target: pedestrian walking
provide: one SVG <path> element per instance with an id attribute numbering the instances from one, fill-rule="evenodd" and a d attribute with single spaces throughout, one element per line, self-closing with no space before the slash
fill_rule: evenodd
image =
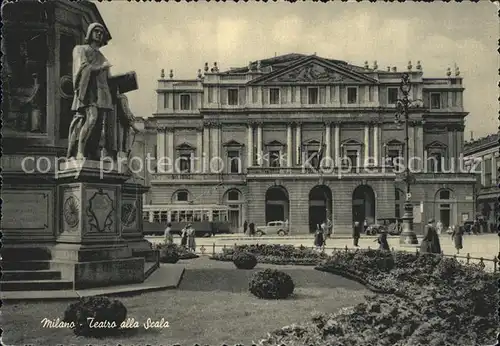
<path id="1" fill-rule="evenodd" d="M 195 229 L 193 228 L 191 224 L 190 223 L 187 227 L 186 233 L 187 239 L 187 246 L 189 251 L 194 253 L 196 249 L 195 233 Z"/>
<path id="2" fill-rule="evenodd" d="M 252 238 L 255 234 L 255 225 L 252 221 L 249 225 L 249 234 Z"/>
<path id="3" fill-rule="evenodd" d="M 247 234 L 248 227 L 248 223 L 245 219 L 243 226 L 244 235 L 245 234 Z"/>
<path id="4" fill-rule="evenodd" d="M 327 238 L 331 238 L 333 231 L 333 225 L 332 221 L 328 218 L 327 219 L 327 223 L 326 221 L 327 227 Z"/>
<path id="5" fill-rule="evenodd" d="M 436 228 L 434 225 L 435 221 L 432 217 L 428 222 L 424 229 L 424 235 L 422 240 L 420 249 L 422 253 L 433 253 L 437 254 L 441 253 L 440 243 Z"/>
<path id="6" fill-rule="evenodd" d="M 164 232 L 164 237 L 165 243 L 169 245 L 172 244 L 173 244 L 173 236 L 171 232 L 171 227 L 172 227 L 170 222 L 168 222 Z"/>
<path id="7" fill-rule="evenodd" d="M 440 221 L 438 221 L 436 225 L 437 233 L 439 236 L 442 233 L 443 229 L 443 223 Z"/>
<path id="8" fill-rule="evenodd" d="M 374 241 L 377 241 L 379 245 L 379 250 L 390 251 L 390 249 L 387 238 L 387 231 L 384 229 L 382 229 L 378 237 L 379 238 Z"/>
<path id="9" fill-rule="evenodd" d="M 187 233 L 187 229 L 185 226 L 181 231 L 181 247 L 182 247 L 186 248 L 187 244 L 187 237 L 188 239 Z"/>
<path id="10" fill-rule="evenodd" d="M 366 219 L 365 218 L 363 225 L 363 229 L 365 234 L 366 234 L 368 227 L 368 223 Z"/>
<path id="11" fill-rule="evenodd" d="M 362 227 L 359 221 L 355 221 L 354 223 L 352 235 L 353 239 L 353 244 L 355 247 L 359 247 L 359 245 L 358 244 L 361 232 L 361 227 Z"/>
<path id="12" fill-rule="evenodd" d="M 324 246 L 324 237 L 323 232 L 319 224 L 318 224 L 316 228 L 314 240 L 314 245 L 315 245 L 317 250 Z"/>
<path id="13" fill-rule="evenodd" d="M 454 226 L 453 231 L 451 235 L 451 239 L 453 240 L 456 251 L 457 249 L 457 254 L 459 254 L 459 252 L 463 247 L 463 241 L 464 227 L 462 226 Z"/>

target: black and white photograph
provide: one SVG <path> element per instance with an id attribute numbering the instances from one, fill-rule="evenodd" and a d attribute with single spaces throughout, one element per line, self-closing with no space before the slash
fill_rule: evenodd
<path id="1" fill-rule="evenodd" d="M 334 1 L 208 2 L 21 0 L 2 3 L 2 143 L 0 320 L 2 345 L 243 346 L 487 346 L 496 344 L 499 321 L 500 226 L 499 27 L 498 6 L 489 1 L 439 2 Z"/>

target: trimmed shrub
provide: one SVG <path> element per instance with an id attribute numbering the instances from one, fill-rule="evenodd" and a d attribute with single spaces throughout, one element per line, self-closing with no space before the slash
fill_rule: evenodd
<path id="1" fill-rule="evenodd" d="M 177 244 L 166 244 L 164 241 L 163 243 L 159 243 L 154 245 L 154 249 L 161 251 L 162 248 L 168 247 L 171 251 L 175 250 L 176 251 L 178 255 L 180 260 L 198 258 L 199 256 L 194 253 L 189 251 L 184 247 L 180 246 Z M 169 262 L 164 262 L 167 263 L 171 263 Z"/>
<path id="2" fill-rule="evenodd" d="M 176 263 L 179 261 L 180 257 L 176 247 L 174 244 L 169 244 L 171 245 L 166 245 L 160 248 L 160 262 L 163 263 Z"/>
<path id="3" fill-rule="evenodd" d="M 295 286 L 291 276 L 278 270 L 266 269 L 266 270 L 255 273 L 249 283 L 249 288 L 250 292 L 259 298 L 266 299 L 285 299 L 293 293 Z"/>
<path id="4" fill-rule="evenodd" d="M 101 337 L 113 334 L 119 328 L 121 324 L 126 318 L 127 314 L 127 310 L 123 303 L 117 300 L 112 301 L 106 297 L 82 297 L 78 302 L 70 304 L 64 314 L 63 322 L 74 323 L 73 331 L 77 336 L 97 337 Z"/>
<path id="5" fill-rule="evenodd" d="M 253 269 L 257 264 L 257 259 L 253 254 L 245 252 L 238 252 L 233 255 L 233 262 L 238 269 Z"/>

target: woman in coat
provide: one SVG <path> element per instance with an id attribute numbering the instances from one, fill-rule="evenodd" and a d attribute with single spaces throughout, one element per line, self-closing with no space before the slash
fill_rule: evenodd
<path id="1" fill-rule="evenodd" d="M 164 232 L 165 243 L 171 245 L 169 244 L 173 244 L 173 236 L 171 232 L 171 223 L 168 223 Z"/>
<path id="2" fill-rule="evenodd" d="M 187 246 L 189 251 L 195 252 L 196 248 L 195 235 L 195 230 L 190 223 L 187 228 L 186 234 L 187 236 Z"/>
<path id="3" fill-rule="evenodd" d="M 456 227 L 458 226 L 454 226 L 453 229 L 453 233 L 452 231 L 451 237 L 454 242 L 455 247 L 457 251 L 457 254 L 459 254 L 459 252 L 463 247 L 463 235 L 464 231 L 462 226 Z"/>
<path id="4" fill-rule="evenodd" d="M 187 245 L 187 227 L 184 227 L 181 232 L 181 247 L 186 247 Z"/>
<path id="5" fill-rule="evenodd" d="M 387 239 L 387 233 L 385 230 L 381 230 L 381 232 L 377 240 L 376 241 L 378 242 L 379 246 L 379 250 L 383 250 L 390 251 L 390 248 Z"/>
<path id="6" fill-rule="evenodd" d="M 432 217 L 428 222 L 424 229 L 424 233 L 420 249 L 421 253 L 434 253 L 438 254 L 441 253 L 440 240 L 434 225 L 435 221 Z"/>
<path id="7" fill-rule="evenodd" d="M 314 244 L 318 250 L 324 245 L 324 237 L 323 232 L 320 226 L 318 225 L 317 225 L 315 234 L 314 243 Z"/>
<path id="8" fill-rule="evenodd" d="M 359 245 L 358 244 L 361 232 L 361 227 L 364 227 L 362 226 L 361 226 L 359 221 L 355 221 L 354 223 L 352 235 L 353 239 L 353 244 L 355 247 L 359 247 Z"/>

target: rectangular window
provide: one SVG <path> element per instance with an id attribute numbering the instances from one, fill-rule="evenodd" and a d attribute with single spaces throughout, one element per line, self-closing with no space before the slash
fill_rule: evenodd
<path id="1" fill-rule="evenodd" d="M 318 88 L 308 88 L 308 104 L 318 104 L 319 100 L 319 92 Z"/>
<path id="2" fill-rule="evenodd" d="M 399 218 L 401 217 L 400 212 L 400 206 L 399 204 L 395 204 L 395 218 Z"/>
<path id="3" fill-rule="evenodd" d="M 272 104 L 279 104 L 280 102 L 280 89 L 278 88 L 270 88 L 269 91 L 269 103 Z"/>
<path id="4" fill-rule="evenodd" d="M 490 159 L 485 159 L 484 161 L 485 179 L 484 186 L 486 187 L 490 187 L 492 184 L 492 160 Z"/>
<path id="5" fill-rule="evenodd" d="M 346 152 L 346 156 L 349 161 L 346 163 L 351 165 L 351 167 L 357 167 L 358 154 L 357 150 L 347 150 Z"/>
<path id="6" fill-rule="evenodd" d="M 163 94 L 163 99 L 164 103 L 163 104 L 163 108 L 166 108 L 164 109 L 168 108 L 168 94 L 166 93 Z"/>
<path id="7" fill-rule="evenodd" d="M 441 107 L 441 94 L 439 93 L 431 93 L 430 96 L 430 103 L 431 109 L 440 109 Z"/>
<path id="8" fill-rule="evenodd" d="M 431 153 L 429 156 L 429 160 L 428 158 L 429 164 L 430 172 L 437 173 L 442 172 L 442 167 L 441 165 L 442 161 L 442 157 L 441 153 Z"/>
<path id="9" fill-rule="evenodd" d="M 398 88 L 394 87 L 390 87 L 389 89 L 388 87 L 388 104 L 392 105 L 397 103 L 398 97 Z"/>
<path id="10" fill-rule="evenodd" d="M 189 110 L 191 105 L 191 99 L 190 95 L 187 95 L 183 94 L 185 95 L 180 95 L 181 110 Z"/>
<path id="11" fill-rule="evenodd" d="M 228 151 L 229 171 L 231 173 L 240 173 L 240 158 L 239 151 L 235 150 L 230 150 L 232 151 Z"/>
<path id="12" fill-rule="evenodd" d="M 374 100 L 374 93 L 375 87 L 371 86 L 368 87 L 369 98 L 369 102 L 373 102 Z"/>
<path id="13" fill-rule="evenodd" d="M 228 89 L 228 104 L 231 105 L 238 105 L 238 89 Z"/>
<path id="14" fill-rule="evenodd" d="M 357 96 L 357 88 L 355 87 L 348 87 L 347 90 L 347 96 L 348 104 L 354 104 L 358 103 Z"/>
<path id="15" fill-rule="evenodd" d="M 278 151 L 270 151 L 269 154 L 269 159 L 270 167 L 280 167 L 280 152 Z"/>
<path id="16" fill-rule="evenodd" d="M 395 165 L 396 161 L 396 160 L 400 155 L 400 151 L 397 149 L 389 149 L 387 153 L 387 157 L 386 164 L 392 167 L 393 166 Z"/>
<path id="17" fill-rule="evenodd" d="M 179 165 L 180 173 L 190 173 L 191 171 L 191 154 L 184 153 L 179 156 Z"/>
<path id="18" fill-rule="evenodd" d="M 308 162 L 314 167 L 317 167 L 319 162 L 318 161 L 319 159 L 317 154 L 318 154 L 317 150 L 309 150 L 307 153 L 308 158 Z"/>

